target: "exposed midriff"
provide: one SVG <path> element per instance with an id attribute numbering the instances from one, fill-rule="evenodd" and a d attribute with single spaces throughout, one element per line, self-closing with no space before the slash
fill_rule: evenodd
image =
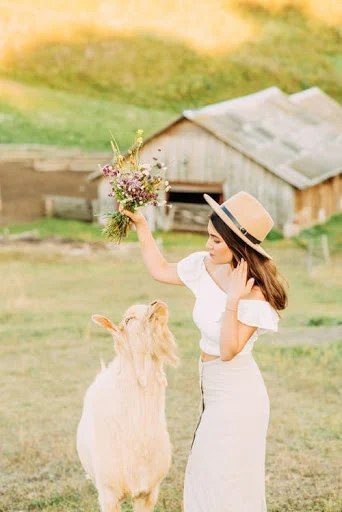
<path id="1" fill-rule="evenodd" d="M 206 352 L 201 351 L 201 360 L 204 362 L 219 358 L 221 356 L 212 355 L 204 353 Z"/>

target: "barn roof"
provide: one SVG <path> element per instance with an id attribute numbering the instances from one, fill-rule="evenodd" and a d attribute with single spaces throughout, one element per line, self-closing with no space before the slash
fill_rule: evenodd
<path id="1" fill-rule="evenodd" d="M 211 105 L 195 110 L 185 110 L 181 116 L 145 141 L 145 146 L 152 139 L 166 131 L 177 123 L 186 119 L 201 127 L 296 188 L 304 189 L 342 172 L 342 108 L 318 88 L 314 88 L 287 97 L 278 87 L 271 87 L 262 91 L 245 96 Z M 98 173 L 93 173 L 92 178 L 98 177 Z"/>
<path id="2" fill-rule="evenodd" d="M 290 100 L 294 103 L 334 125 L 340 130 L 342 130 L 342 107 L 334 100 L 318 87 L 313 87 L 306 90 L 293 94 L 289 96 Z"/>
<path id="3" fill-rule="evenodd" d="M 312 113 L 292 100 L 277 87 L 272 87 L 259 92 L 235 99 L 226 101 L 195 110 L 187 110 L 182 114 L 188 119 L 211 132 L 219 138 L 297 188 L 305 188 L 321 181 L 342 171 L 342 131 L 330 121 Z"/>

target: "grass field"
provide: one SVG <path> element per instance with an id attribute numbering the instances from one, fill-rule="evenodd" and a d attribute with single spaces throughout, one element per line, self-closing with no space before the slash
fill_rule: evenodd
<path id="1" fill-rule="evenodd" d="M 98 370 L 100 356 L 108 361 L 114 356 L 110 336 L 89 321 L 92 313 L 101 313 L 118 322 L 126 308 L 133 303 L 146 303 L 157 298 L 169 303 L 170 326 L 176 338 L 182 363 L 179 369 L 168 369 L 167 417 L 173 448 L 173 466 L 162 487 L 156 512 L 180 512 L 184 471 L 194 428 L 198 417 L 199 397 L 197 367 L 199 334 L 191 319 L 193 296 L 185 287 L 167 286 L 151 280 L 141 260 L 139 248 L 134 245 L 123 253 L 96 252 L 87 256 L 67 256 L 48 254 L 44 248 L 23 256 L 17 247 L 9 252 L 0 251 L 0 268 L 3 292 L 0 299 L 0 360 L 2 380 L 2 399 L 0 405 L 1 470 L 0 475 L 0 511 L 97 512 L 96 492 L 84 477 L 75 449 L 75 433 L 81 410 L 84 391 Z M 341 442 L 340 380 L 342 352 L 342 338 L 330 341 L 328 325 L 339 325 L 342 294 L 341 252 L 334 252 L 331 267 L 317 266 L 311 278 L 305 274 L 304 250 L 294 241 L 266 241 L 267 248 L 274 256 L 281 271 L 290 282 L 290 303 L 281 320 L 282 342 L 277 334 L 260 337 L 254 348 L 254 356 L 263 374 L 270 398 L 271 410 L 266 463 L 268 512 L 339 512 L 342 508 L 339 447 Z M 169 261 L 176 261 L 192 251 L 204 249 L 205 236 L 169 233 L 161 235 L 164 242 L 163 251 Z M 305 327 L 312 336 L 308 342 L 297 339 L 294 328 L 307 325 L 318 317 L 326 319 L 321 328 Z M 329 234 L 330 239 L 339 235 L 335 223 Z M 98 233 L 93 233 L 91 240 L 96 243 Z M 58 231 L 55 225 L 45 231 Z M 131 511 L 128 501 L 124 510 Z"/>
<path id="2" fill-rule="evenodd" d="M 316 85 L 342 103 L 342 6 L 335 0 L 308 0 L 214 0 L 195 4 L 190 0 L 158 2 L 154 1 L 70 0 L 67 5 L 59 0 L 6 0 L 0 3 L 0 143 L 40 143 L 108 150 L 109 127 L 124 150 L 138 127 L 148 134 L 163 126 L 184 108 L 193 108 L 247 94 L 275 84 L 289 94 Z M 0 408 L 0 512 L 97 512 L 96 492 L 84 475 L 76 453 L 75 438 L 85 390 L 100 368 L 100 358 L 110 361 L 114 354 L 110 337 L 90 320 L 92 313 L 103 313 L 117 323 L 129 305 L 160 299 L 168 302 L 171 328 L 177 340 L 182 365 L 176 369 L 167 368 L 167 421 L 173 447 L 173 461 L 170 473 L 164 481 L 155 512 L 181 512 L 184 470 L 197 418 L 200 398 L 197 371 L 199 333 L 191 318 L 194 297 L 186 287 L 168 286 L 152 281 L 142 263 L 135 233 L 130 232 L 124 252 L 95 251 L 85 255 L 67 255 L 39 243 L 26 252 L 18 245 L 4 250 L 0 244 L 0 370 L 2 378 Z M 290 283 L 290 302 L 280 323 L 280 334 L 260 336 L 254 347 L 254 356 L 264 377 L 271 403 L 266 462 L 266 481 L 268 512 L 342 512 L 342 492 L 340 451 L 341 441 L 342 283 L 341 214 L 291 240 L 266 240 L 265 245 Z M 8 226 L 11 233 L 38 228 L 43 238 L 55 235 L 96 244 L 103 238 L 97 225 L 43 219 L 33 223 Z M 177 261 L 194 250 L 204 249 L 205 236 L 158 232 L 167 261 Z M 311 277 L 306 273 L 305 248 L 309 235 L 318 239 L 322 232 L 328 234 L 332 265 L 326 266 L 316 259 Z M 126 512 L 133 510 L 128 501 L 124 508 Z"/>
<path id="3" fill-rule="evenodd" d="M 125 148 L 131 140 L 132 133 L 139 127 L 151 133 L 184 109 L 198 107 L 251 93 L 276 84 L 289 94 L 313 86 L 319 86 L 342 104 L 342 59 L 340 25 L 342 17 L 340 2 L 328 1 L 321 10 L 318 0 L 231 0 L 223 3 L 219 0 L 197 4 L 195 10 L 190 0 L 182 1 L 182 8 L 175 2 L 160 3 L 150 0 L 146 2 L 129 1 L 129 10 L 121 2 L 103 1 L 71 1 L 67 7 L 59 0 L 48 2 L 20 0 L 0 4 L 0 21 L 5 35 L 0 60 L 0 78 L 7 81 L 0 82 L 0 119 L 6 122 L 4 130 L 0 130 L 0 142 L 44 142 L 62 145 L 78 145 L 90 149 L 107 149 L 109 126 Z M 18 2 L 24 22 L 18 23 Z"/>
<path id="4" fill-rule="evenodd" d="M 35 143 L 62 146 L 80 147 L 86 150 L 95 149 L 110 151 L 110 129 L 114 134 L 122 150 L 127 149 L 132 143 L 137 128 L 144 127 L 146 137 L 175 117 L 173 113 L 112 101 L 108 99 L 96 98 L 70 92 L 54 90 L 42 86 L 36 87 L 30 86 L 9 80 L 0 79 L 0 120 L 6 128 L 0 130 L 0 144 L 17 143 Z"/>

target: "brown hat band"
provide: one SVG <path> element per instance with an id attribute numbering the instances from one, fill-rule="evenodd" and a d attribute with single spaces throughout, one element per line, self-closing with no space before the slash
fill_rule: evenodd
<path id="1" fill-rule="evenodd" d="M 243 234 L 247 238 L 253 243 L 255 244 L 259 244 L 262 242 L 261 241 L 252 236 L 245 228 L 241 226 L 241 225 L 237 220 L 229 211 L 225 206 L 221 205 L 221 209 L 225 212 L 232 221 L 238 228 Z"/>

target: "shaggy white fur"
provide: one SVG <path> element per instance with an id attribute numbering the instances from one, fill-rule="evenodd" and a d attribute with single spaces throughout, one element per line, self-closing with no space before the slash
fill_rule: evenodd
<path id="1" fill-rule="evenodd" d="M 77 450 L 83 467 L 94 483 L 98 492 L 101 512 L 121 512 L 120 502 L 130 495 L 134 504 L 134 512 L 152 512 L 157 501 L 161 482 L 166 476 L 170 468 L 172 456 L 172 450 L 165 417 L 165 389 L 167 382 L 163 363 L 168 363 L 175 367 L 179 364 L 174 337 L 168 327 L 168 309 L 166 304 L 160 301 L 155 301 L 148 305 L 134 305 L 129 308 L 118 326 L 103 316 L 93 315 L 93 321 L 107 329 L 112 335 L 117 356 L 107 367 L 103 367 L 85 394 L 82 416 L 77 431 Z"/>

